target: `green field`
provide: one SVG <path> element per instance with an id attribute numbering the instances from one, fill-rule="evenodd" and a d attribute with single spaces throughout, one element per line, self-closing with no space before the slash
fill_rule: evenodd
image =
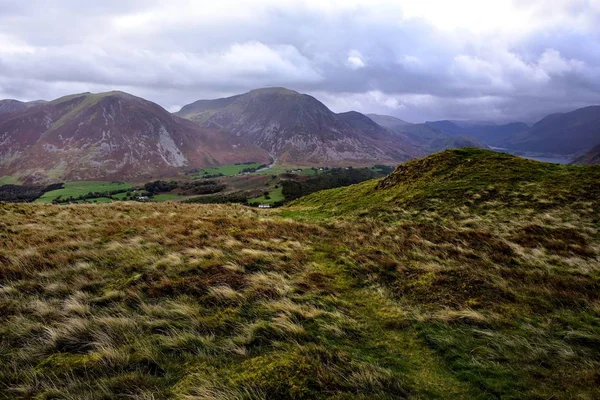
<path id="1" fill-rule="evenodd" d="M 85 195 L 90 192 L 102 192 L 132 188 L 131 184 L 119 182 L 97 181 L 79 181 L 75 182 L 66 182 L 64 188 L 52 191 L 46 193 L 36 200 L 37 203 L 50 203 L 59 196 L 63 198 L 74 197 Z"/>
<path id="2" fill-rule="evenodd" d="M 3 176 L 1 177 L 0 178 L 0 187 L 1 185 L 12 184 L 20 184 L 19 179 L 13 176 Z"/>
<path id="3" fill-rule="evenodd" d="M 209 167 L 201 169 L 197 173 L 192 176 L 195 178 L 202 178 L 206 176 L 217 175 L 221 174 L 224 176 L 233 176 L 239 174 L 243 170 L 247 168 L 257 168 L 262 164 L 258 163 L 250 163 L 248 164 L 232 164 L 224 165 L 217 167 Z"/>
<path id="4" fill-rule="evenodd" d="M 283 167 L 279 166 L 274 166 L 267 169 L 255 173 L 265 175 L 276 175 L 280 174 L 287 173 L 293 170 L 301 169 L 302 171 L 296 174 L 310 175 L 314 175 L 320 172 L 322 173 L 324 171 L 319 171 L 317 167 L 316 171 L 311 168 L 313 167 L 301 167 L 287 166 Z"/>
<path id="5" fill-rule="evenodd" d="M 172 193 L 163 193 L 165 194 L 160 194 L 153 196 L 150 200 L 150 201 L 155 202 L 164 202 L 173 200 L 178 198 L 182 196 Z"/>
<path id="6" fill-rule="evenodd" d="M 264 196 L 262 196 L 250 199 L 247 201 L 251 204 L 271 204 L 276 202 L 285 200 L 285 198 L 282 193 L 282 188 L 281 186 L 279 187 L 274 189 L 269 192 L 269 195 L 270 199 L 268 199 Z"/>

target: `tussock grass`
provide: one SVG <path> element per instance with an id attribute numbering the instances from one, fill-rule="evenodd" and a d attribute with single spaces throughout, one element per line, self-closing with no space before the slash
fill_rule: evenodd
<path id="1" fill-rule="evenodd" d="M 600 398 L 600 244 L 596 169 L 539 165 L 531 161 L 511 166 L 507 155 L 489 157 L 478 151 L 442 152 L 442 158 L 410 163 L 386 183 L 368 182 L 350 188 L 316 193 L 286 209 L 266 212 L 241 206 L 169 204 L 128 204 L 54 206 L 34 204 L 0 204 L 0 397 L 86 399 L 124 398 L 243 399 L 288 398 Z M 552 191 L 550 179 L 569 186 Z"/>

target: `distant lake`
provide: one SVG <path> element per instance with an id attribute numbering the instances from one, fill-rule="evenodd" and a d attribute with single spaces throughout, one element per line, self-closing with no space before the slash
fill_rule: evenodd
<path id="1" fill-rule="evenodd" d="M 567 164 L 571 162 L 573 158 L 572 156 L 564 156 L 553 154 L 540 154 L 530 153 L 530 154 L 514 151 L 510 149 L 498 147 L 494 147 L 490 146 L 492 150 L 511 154 L 525 158 L 545 162 L 559 164 Z"/>

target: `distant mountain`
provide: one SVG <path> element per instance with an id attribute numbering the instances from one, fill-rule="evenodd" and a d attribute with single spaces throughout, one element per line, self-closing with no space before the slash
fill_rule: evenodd
<path id="1" fill-rule="evenodd" d="M 84 93 L 64 97 L 51 102 L 9 113 L 0 118 L 0 175 L 16 175 L 30 181 L 98 179 L 132 179 L 151 176 L 172 174 L 184 167 L 208 166 L 234 162 L 249 161 L 269 162 L 270 158 L 266 152 L 254 146 L 244 144 L 238 139 L 216 129 L 202 128 L 187 120 L 174 116 L 158 105 L 138 97 L 121 92 L 111 92 L 98 94 Z"/>
<path id="2" fill-rule="evenodd" d="M 572 164 L 581 165 L 600 165 L 600 143 L 595 146 L 584 154 L 580 156 L 575 158 L 572 162 Z"/>
<path id="3" fill-rule="evenodd" d="M 267 150 L 278 162 L 299 165 L 333 165 L 379 163 L 394 163 L 407 160 L 421 154 L 412 144 L 384 129 L 362 114 L 354 112 L 339 114 L 335 114 L 314 97 L 283 88 L 266 88 L 254 90 L 245 94 L 222 99 L 210 100 L 201 100 L 184 107 L 176 114 L 196 122 L 202 127 L 226 131 L 247 142 Z"/>
<path id="4" fill-rule="evenodd" d="M 505 143 L 506 147 L 517 150 L 562 154 L 574 154 L 585 151 L 600 142 L 600 106 L 590 106 L 567 113 L 552 114 L 544 118 L 535 124 L 530 129 L 515 136 Z"/>
<path id="5" fill-rule="evenodd" d="M 424 124 L 412 124 L 391 116 L 373 114 L 369 114 L 369 118 L 380 125 L 403 137 L 417 147 L 421 149 L 426 153 L 430 153 L 452 148 L 471 147 L 487 148 L 487 145 L 471 137 L 465 136 L 453 136 L 431 126 Z"/>
<path id="6" fill-rule="evenodd" d="M 489 145 L 496 146 L 501 146 L 505 145 L 507 141 L 519 134 L 527 131 L 530 127 L 526 123 L 518 122 L 500 125 L 490 122 L 462 121 L 455 121 L 443 120 L 441 121 L 432 121 L 424 123 L 429 127 L 434 128 L 451 136 L 469 136 Z"/>
<path id="7" fill-rule="evenodd" d="M 376 114 L 366 114 L 367 116 L 378 124 L 384 127 L 392 129 L 413 125 L 413 124 L 392 116 Z"/>
<path id="8" fill-rule="evenodd" d="M 24 102 L 12 99 L 5 99 L 0 101 L 0 114 L 25 110 L 34 106 L 39 105 L 46 103 L 45 101 L 41 100 L 34 101 L 30 102 Z"/>
<path id="9" fill-rule="evenodd" d="M 242 95 L 237 95 L 231 97 L 212 100 L 199 100 L 183 107 L 176 115 L 188 119 L 197 123 L 203 123 L 209 118 L 217 112 L 228 106 L 240 97 Z"/>
<path id="10" fill-rule="evenodd" d="M 372 138 L 388 139 L 390 136 L 389 131 L 377 123 L 367 116 L 358 112 L 354 111 L 348 111 L 350 112 L 341 113 L 337 114 L 337 117 L 346 122 L 353 127 L 360 130 L 362 132 Z"/>

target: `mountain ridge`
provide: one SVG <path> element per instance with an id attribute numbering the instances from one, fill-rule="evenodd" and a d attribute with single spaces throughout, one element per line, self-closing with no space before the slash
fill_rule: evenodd
<path id="1" fill-rule="evenodd" d="M 593 105 L 574 110 L 570 112 L 550 114 L 534 124 L 529 130 L 514 137 L 506 142 L 506 146 L 516 150 L 533 151 L 568 155 L 585 151 L 597 144 L 600 139 L 600 106 Z"/>
<path id="2" fill-rule="evenodd" d="M 218 128 L 227 131 L 248 142 L 264 149 L 275 156 L 279 162 L 298 165 L 334 165 L 371 164 L 375 162 L 394 163 L 407 160 L 422 153 L 410 143 L 393 135 L 358 112 L 336 114 L 314 97 L 281 87 L 254 89 L 244 94 L 221 99 L 199 101 L 183 107 L 181 111 L 175 114 L 194 120 L 201 126 Z"/>
<path id="3" fill-rule="evenodd" d="M 270 159 L 266 153 L 253 146 L 244 144 L 224 133 L 213 129 L 204 129 L 189 121 L 172 115 L 157 104 L 124 92 L 114 91 L 103 93 L 83 93 L 65 96 L 39 106 L 8 114 L 6 118 L 0 120 L 0 173 L 19 176 L 34 181 L 64 179 L 136 179 L 140 177 L 173 173 L 185 167 L 207 166 L 240 161 L 266 161 Z"/>

